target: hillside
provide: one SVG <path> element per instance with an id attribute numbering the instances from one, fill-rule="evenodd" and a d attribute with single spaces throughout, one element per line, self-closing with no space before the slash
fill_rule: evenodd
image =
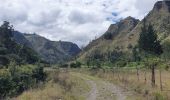
<path id="1" fill-rule="evenodd" d="M 60 63 L 71 60 L 73 58 L 81 51 L 79 47 L 75 44 L 70 42 L 58 41 L 51 41 L 43 37 L 36 34 L 24 34 L 19 32 L 15 32 L 14 35 L 15 40 L 19 43 L 26 45 L 33 49 L 39 54 L 40 58 L 45 61 L 50 63 L 57 64 L 55 63 Z"/>
<path id="2" fill-rule="evenodd" d="M 96 55 L 96 53 L 97 51 L 100 56 L 107 54 L 108 52 L 112 52 L 116 50 L 118 52 L 129 52 L 137 43 L 142 24 L 143 24 L 143 20 L 141 21 L 138 20 L 131 17 L 128 17 L 115 24 L 112 24 L 109 28 L 107 32 L 102 36 L 97 39 L 92 41 L 83 51 L 80 55 L 80 60 L 85 60 L 89 59 L 90 55 Z M 145 18 L 147 23 L 147 24 L 151 23 L 159 37 L 159 38 L 162 42 L 167 39 L 169 38 L 170 24 L 170 1 L 158 1 L 154 6 L 154 7 Z M 106 36 L 108 35 L 112 38 L 104 38 L 104 36 Z M 104 59 L 106 58 L 104 57 L 103 57 Z"/>

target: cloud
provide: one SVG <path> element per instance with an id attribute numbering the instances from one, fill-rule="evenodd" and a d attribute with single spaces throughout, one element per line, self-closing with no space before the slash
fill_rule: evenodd
<path id="1" fill-rule="evenodd" d="M 48 0 L 0 0 L 0 20 L 1 22 L 5 20 L 9 21 L 13 24 L 15 29 L 26 33 L 31 33 L 35 32 L 40 35 L 44 36 L 52 40 L 58 41 L 59 40 L 66 41 L 70 41 L 78 44 L 79 46 L 88 44 L 90 40 L 100 36 L 106 31 L 110 24 L 117 22 L 119 19 L 124 18 L 128 16 L 130 16 L 141 19 L 152 9 L 153 5 L 157 0 L 101 0 Z"/>

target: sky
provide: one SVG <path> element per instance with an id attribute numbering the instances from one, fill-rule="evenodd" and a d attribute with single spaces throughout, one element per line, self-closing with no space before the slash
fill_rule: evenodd
<path id="1" fill-rule="evenodd" d="M 118 21 L 123 18 L 130 16 L 134 17 L 141 20 L 153 7 L 154 3 L 159 0 L 0 0 L 0 24 L 4 21 L 9 21 L 14 27 L 14 29 L 24 33 L 35 33 L 54 41 L 69 41 L 77 44 L 81 47 L 86 45 L 92 40 L 104 34 L 110 25 Z"/>

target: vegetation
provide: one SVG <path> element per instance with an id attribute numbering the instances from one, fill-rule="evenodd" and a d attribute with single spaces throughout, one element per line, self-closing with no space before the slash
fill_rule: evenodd
<path id="1" fill-rule="evenodd" d="M 113 34 L 110 32 L 106 32 L 104 35 L 104 39 L 108 40 L 112 40 L 113 38 Z"/>
<path id="2" fill-rule="evenodd" d="M 89 92 L 90 90 L 89 86 L 84 81 L 84 80 L 75 75 L 71 73 L 66 70 L 53 69 L 53 71 L 46 71 L 47 75 L 47 81 L 43 86 L 39 86 L 37 89 L 33 89 L 26 91 L 21 95 L 15 98 L 18 100 L 61 100 L 59 99 L 66 100 L 85 100 L 85 93 Z"/>
<path id="3" fill-rule="evenodd" d="M 150 23 L 148 27 L 146 26 L 145 19 L 144 20 L 144 24 L 141 30 L 142 30 L 140 34 L 139 40 L 138 44 L 139 42 L 139 48 L 142 52 L 143 50 L 146 56 L 146 52 L 147 54 L 156 55 L 161 55 L 163 52 L 162 47 L 159 40 L 157 39 L 157 35 L 154 30 L 152 25 Z M 151 64 L 152 62 L 151 66 L 152 72 L 152 86 L 155 86 L 155 68 L 156 62 L 154 61 L 155 62 L 150 61 Z M 148 55 L 147 56 L 148 58 Z"/>
<path id="4" fill-rule="evenodd" d="M 33 47 L 37 49 L 37 52 L 41 52 L 43 57 L 47 61 L 41 61 L 35 51 L 25 45 L 16 43 L 13 38 L 13 34 L 14 30 L 10 23 L 5 21 L 0 28 L 0 99 L 6 99 L 17 96 L 22 93 L 24 94 L 15 98 L 22 100 L 36 100 L 38 99 L 43 100 L 52 99 L 77 100 L 81 100 L 85 99 L 85 95 L 79 96 L 82 91 L 85 94 L 84 90 L 88 88 L 83 79 L 90 76 L 83 76 L 82 73 L 89 74 L 92 76 L 96 76 L 104 79 L 122 87 L 126 90 L 133 90 L 137 94 L 132 94 L 133 97 L 128 98 L 130 99 L 133 98 L 141 100 L 169 100 L 170 96 L 169 89 L 170 89 L 169 80 L 170 76 L 169 72 L 170 64 L 169 62 L 170 58 L 170 49 L 169 30 L 169 22 L 167 21 L 170 17 L 169 16 L 169 12 L 166 11 L 169 5 L 162 4 L 162 7 L 166 7 L 166 10 L 163 9 L 159 7 L 155 7 L 163 10 L 154 9 L 143 21 L 138 23 L 138 20 L 130 17 L 115 24 L 111 26 L 107 32 L 100 38 L 92 41 L 82 52 L 84 53 L 80 54 L 80 59 L 76 57 L 76 61 L 66 63 L 64 62 L 70 60 L 74 56 L 81 51 L 77 46 L 73 44 L 49 41 L 42 37 L 35 35 L 25 35 L 25 37 L 36 40 L 35 46 L 39 45 L 40 39 L 42 43 L 39 47 Z M 47 66 L 56 63 L 60 63 L 57 67 L 53 65 L 55 69 L 47 68 L 48 78 L 44 71 L 44 67 L 40 64 L 35 65 L 38 62 L 46 62 Z M 95 77 L 91 77 L 86 80 L 88 84 L 92 84 L 92 91 L 97 91 L 96 87 L 101 83 L 97 84 L 90 79 Z M 40 85 L 40 83 L 46 81 L 46 83 Z M 71 72 L 76 70 L 76 74 Z M 103 87 L 100 91 L 105 89 Z M 28 65 L 33 63 L 34 65 Z M 163 14 L 166 12 L 168 14 Z M 55 47 L 60 47 L 59 49 Z M 109 86 L 112 87 L 113 84 Z M 139 98 L 137 97 L 139 94 Z M 43 45 L 44 47 L 40 46 Z"/>
<path id="5" fill-rule="evenodd" d="M 162 80 L 164 84 L 163 85 L 163 91 L 161 91 L 159 87 L 160 85 L 160 80 L 159 82 L 160 77 L 159 74 L 159 70 L 157 70 L 155 71 L 156 83 L 156 87 L 153 88 L 151 84 L 150 86 L 150 71 L 145 71 L 145 69 L 143 68 L 139 68 L 139 76 L 138 78 L 136 74 L 136 70 L 135 68 L 131 68 L 125 67 L 127 68 L 123 67 L 125 68 L 117 68 L 102 70 L 95 71 L 95 70 L 84 69 L 80 72 L 83 73 L 87 74 L 85 75 L 90 75 L 94 77 L 94 76 L 105 80 L 105 81 L 109 81 L 109 82 L 117 85 L 120 86 L 125 89 L 125 93 L 127 91 L 133 91 L 136 93 L 134 94 L 130 94 L 127 100 L 163 100 L 169 100 L 170 96 L 169 92 L 170 86 L 170 82 L 169 78 L 170 74 L 169 71 L 163 70 L 162 73 Z M 140 66 L 142 65 L 137 65 Z M 139 77 L 139 81 L 138 79 Z M 146 77 L 146 81 L 145 79 Z"/>
<path id="6" fill-rule="evenodd" d="M 46 76 L 44 72 L 43 67 L 42 65 L 28 65 L 31 64 L 35 64 L 39 62 L 40 60 L 37 54 L 30 48 L 25 46 L 26 45 L 21 45 L 16 43 L 13 38 L 13 30 L 14 32 L 13 26 L 11 26 L 9 22 L 5 21 L 4 22 L 0 28 L 0 99 L 4 99 L 10 97 L 16 96 L 20 94 L 24 91 L 30 88 L 34 87 L 40 82 L 45 80 Z"/>
<path id="7" fill-rule="evenodd" d="M 38 66 L 26 65 L 18 66 L 14 64 L 11 64 L 8 69 L 1 69 L 0 72 L 0 98 L 2 99 L 8 97 L 16 96 L 26 90 L 32 87 L 35 87 L 37 83 L 38 83 L 45 80 L 46 76 L 44 72 L 42 67 Z"/>
<path id="8" fill-rule="evenodd" d="M 39 57 L 38 56 L 33 50 L 28 47 L 27 47 L 24 45 L 20 45 L 16 43 L 13 39 L 13 30 L 14 32 L 13 26 L 10 25 L 10 23 L 5 21 L 1 27 L 0 28 L 0 60 L 1 58 L 0 62 L 1 66 L 5 66 L 7 67 L 10 63 L 11 61 L 15 61 L 18 65 L 25 64 L 34 64 L 39 61 Z"/>
<path id="9" fill-rule="evenodd" d="M 81 68 L 81 64 L 82 65 L 80 62 L 76 61 L 77 62 L 72 62 L 70 65 L 71 68 Z"/>

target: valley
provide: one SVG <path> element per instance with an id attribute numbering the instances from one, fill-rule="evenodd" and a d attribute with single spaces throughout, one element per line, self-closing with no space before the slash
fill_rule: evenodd
<path id="1" fill-rule="evenodd" d="M 111 13 L 112 17 L 114 16 L 114 20 L 109 17 L 104 19 L 108 22 L 103 24 L 103 23 L 97 20 L 102 20 L 103 16 L 98 18 L 92 19 L 90 15 L 83 17 L 78 16 L 81 14 L 75 12 L 72 14 L 76 16 L 67 15 L 66 21 L 59 20 L 62 14 L 58 13 L 60 16 L 54 19 L 61 24 L 54 24 L 51 20 L 49 24 L 33 24 L 39 27 L 34 29 L 41 33 L 23 33 L 18 30 L 18 23 L 15 28 L 15 23 L 11 23 L 5 20 L 0 27 L 0 100 L 170 100 L 170 23 L 170 0 L 165 0 L 161 1 L 157 1 L 147 15 L 139 19 L 129 16 L 130 17 L 116 19 L 119 15 Z M 92 28 L 92 33 L 97 34 L 98 31 L 93 30 L 100 25 L 94 27 L 93 23 L 100 23 L 104 26 L 111 21 L 111 24 L 107 30 L 102 34 L 90 40 L 94 36 L 90 32 L 88 37 L 85 33 Z M 46 19 L 50 18 L 54 14 L 44 17 L 46 13 L 41 13 L 43 19 L 39 22 L 46 22 Z M 85 44 L 87 37 L 90 42 L 85 46 L 82 45 Z M 106 5 L 102 3 L 102 9 L 106 10 Z M 86 7 L 94 3 L 85 3 Z M 72 42 L 59 40 L 60 39 L 73 41 Z M 77 20 L 72 23 L 68 22 L 72 20 Z M 61 33 L 66 32 L 65 36 Z M 73 6 L 68 3 L 67 6 Z M 89 27 L 87 23 L 90 23 L 90 29 Z M 80 23 L 83 27 L 79 27 Z M 35 28 L 27 28 L 31 30 Z M 43 26 L 43 29 L 38 29 Z M 61 26 L 65 24 L 67 26 Z M 60 26 L 56 28 L 57 25 Z"/>

